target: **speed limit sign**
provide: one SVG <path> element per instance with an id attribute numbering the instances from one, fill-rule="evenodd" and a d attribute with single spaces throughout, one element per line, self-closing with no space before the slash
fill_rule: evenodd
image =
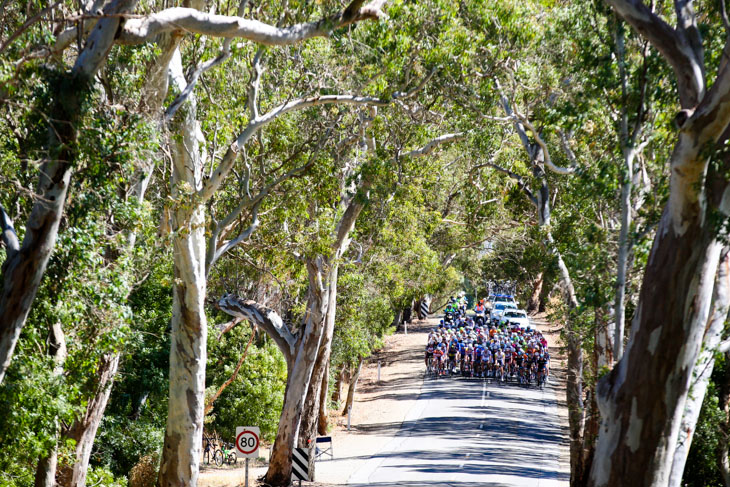
<path id="1" fill-rule="evenodd" d="M 260 435 L 260 431 L 259 427 L 236 427 L 236 448 L 237 458 L 258 458 L 258 452 Z"/>

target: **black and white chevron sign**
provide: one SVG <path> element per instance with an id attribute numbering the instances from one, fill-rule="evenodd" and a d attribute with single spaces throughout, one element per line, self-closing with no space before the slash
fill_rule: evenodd
<path id="1" fill-rule="evenodd" d="M 425 299 L 421 301 L 421 316 L 425 318 L 426 317 L 428 316 L 429 312 L 429 305 Z"/>
<path id="2" fill-rule="evenodd" d="M 292 467 L 292 478 L 295 480 L 300 480 L 309 481 L 308 472 L 309 454 L 308 449 L 302 448 L 293 448 Z"/>

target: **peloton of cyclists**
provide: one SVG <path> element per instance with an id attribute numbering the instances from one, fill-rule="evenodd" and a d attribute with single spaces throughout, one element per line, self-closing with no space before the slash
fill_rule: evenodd
<path id="1" fill-rule="evenodd" d="M 468 377 L 492 378 L 505 383 L 509 378 L 522 384 L 535 383 L 539 385 L 544 384 L 549 375 L 549 353 L 547 349 L 547 341 L 539 331 L 529 326 L 523 327 L 479 319 L 484 309 L 483 301 L 476 304 L 474 318 L 466 315 L 465 298 L 452 298 L 445 310 L 445 315 L 436 329 L 430 331 L 425 351 L 425 361 L 428 372 L 438 375 L 461 374 Z"/>

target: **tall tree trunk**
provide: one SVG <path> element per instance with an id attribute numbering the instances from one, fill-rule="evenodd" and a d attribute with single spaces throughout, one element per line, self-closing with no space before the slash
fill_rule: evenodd
<path id="1" fill-rule="evenodd" d="M 702 348 L 692 373 L 692 379 L 680 425 L 676 447 L 674 451 L 669 482 L 669 487 L 680 487 L 688 454 L 690 449 L 697 422 L 715 364 L 715 354 L 723 333 L 730 303 L 730 256 L 726 247 L 721 256 L 714 287 L 712 306 L 702 344 Z"/>
<path id="2" fill-rule="evenodd" d="M 37 465 L 35 474 L 34 487 L 52 487 L 56 485 L 56 477 L 58 458 L 58 449 L 57 445 L 53 445 L 50 452 L 45 456 L 40 459 Z"/>
<path id="3" fill-rule="evenodd" d="M 300 422 L 298 443 L 300 448 L 309 448 L 316 438 L 319 418 L 323 381 L 325 380 L 330 357 L 332 340 L 334 331 L 336 308 L 338 265 L 334 264 L 331 268 L 328 278 L 329 284 L 328 303 L 324 320 L 324 333 L 320 342 L 309 385 L 304 403 Z M 314 480 L 314 458 L 310 458 L 309 472 L 310 480 Z"/>
<path id="4" fill-rule="evenodd" d="M 569 328 L 566 330 L 567 360 L 567 378 L 566 391 L 567 395 L 570 443 L 571 486 L 578 486 L 583 484 L 585 473 L 583 442 L 584 428 L 584 409 L 582 383 L 583 367 L 582 342 L 577 331 Z"/>
<path id="5" fill-rule="evenodd" d="M 65 336 L 60 323 L 56 322 L 51 327 L 49 331 L 49 355 L 53 358 L 54 366 L 53 375 L 57 377 L 62 375 L 64 370 L 64 363 L 67 356 L 67 350 Z M 36 470 L 35 479 L 34 483 L 35 487 L 53 487 L 55 484 L 58 459 L 58 446 L 56 442 L 46 456 L 39 459 Z"/>
<path id="6" fill-rule="evenodd" d="M 708 315 L 721 245 L 713 239 L 713 232 L 693 222 L 680 235 L 673 230 L 668 206 L 664 213 L 647 266 L 629 343 L 624 355 L 611 372 L 597 384 L 602 424 L 591 477 L 592 485 L 619 486 L 628 478 L 635 479 L 637 484 L 649 486 L 664 486 L 668 484 L 672 461 L 693 369 L 697 359 Z M 668 359 L 647 360 L 659 353 Z"/>
<path id="7" fill-rule="evenodd" d="M 341 394 L 342 384 L 345 379 L 346 373 L 346 366 L 343 364 L 337 374 L 337 379 L 335 383 L 332 399 L 333 402 L 339 402 L 341 398 Z"/>
<path id="8" fill-rule="evenodd" d="M 363 362 L 363 357 L 359 357 L 357 366 L 352 369 L 349 375 L 350 376 L 347 396 L 345 406 L 342 415 L 346 416 L 351 408 L 353 403 L 357 384 L 361 370 Z"/>
<path id="9" fill-rule="evenodd" d="M 533 282 L 533 290 L 528 300 L 527 307 L 527 313 L 533 313 L 539 311 L 540 301 L 540 296 L 542 292 L 543 284 L 543 279 L 544 273 L 540 272 Z"/>
<path id="10" fill-rule="evenodd" d="M 205 222 L 204 207 L 196 204 L 190 205 L 191 193 L 202 189 L 202 165 L 197 135 L 196 98 L 192 93 L 184 106 L 179 109 L 171 125 L 170 150 L 173 162 L 172 175 L 172 197 L 179 202 L 173 210 L 174 277 L 172 326 L 170 360 L 168 417 L 158 481 L 161 487 L 197 485 L 203 431 L 207 328 L 204 304 L 206 289 L 205 266 Z M 185 86 L 179 50 L 176 50 L 171 63 L 172 78 L 181 92 Z"/>
<path id="11" fill-rule="evenodd" d="M 539 301 L 538 312 L 545 312 L 547 308 L 547 304 L 552 290 L 554 287 L 554 282 L 550 279 L 544 277 L 543 287 L 540 294 Z"/>
<path id="12" fill-rule="evenodd" d="M 623 354 L 624 348 L 625 316 L 625 298 L 629 256 L 629 233 L 631 225 L 632 215 L 631 195 L 633 176 L 633 161 L 635 157 L 635 149 L 626 147 L 624 151 L 624 164 L 626 172 L 622 186 L 620 203 L 621 209 L 621 224 L 619 233 L 615 303 L 615 325 L 613 341 L 614 351 L 613 353 L 615 360 L 619 360 Z"/>
<path id="13" fill-rule="evenodd" d="M 289 367 L 286 391 L 276 437 L 268 470 L 264 479 L 267 484 L 278 487 L 288 486 L 290 483 L 292 466 L 291 459 L 293 448 L 297 445 L 301 416 L 310 380 L 319 349 L 320 342 L 324 333 L 324 320 L 327 310 L 329 284 L 323 280 L 327 274 L 322 256 L 307 262 L 307 268 L 309 276 L 309 292 L 306 319 L 303 332 L 299 338 L 293 362 Z"/>
<path id="14" fill-rule="evenodd" d="M 725 352 L 725 367 L 723 376 L 719 385 L 719 406 L 723 415 L 723 419 L 720 426 L 720 436 L 717 454 L 718 467 L 722 475 L 725 486 L 730 487 L 730 352 Z"/>
<path id="15" fill-rule="evenodd" d="M 602 423 L 590 480 L 593 486 L 619 486 L 629 479 L 638 486 L 663 487 L 669 484 L 673 461 L 694 369 L 700 354 L 710 311 L 722 243 L 717 240 L 717 218 L 725 219 L 730 212 L 730 193 L 726 175 L 730 162 L 721 151 L 727 140 L 727 128 L 730 121 L 730 64 L 722 63 L 713 82 L 707 83 L 704 48 L 698 18 L 691 3 L 675 2 L 673 27 L 643 3 L 624 0 L 608 0 L 616 13 L 634 27 L 668 62 L 674 71 L 681 110 L 675 119 L 678 129 L 676 142 L 670 158 L 670 191 L 649 256 L 626 350 L 612 371 L 599 382 L 597 389 Z M 730 50 L 730 42 L 725 42 L 724 51 Z"/>
<path id="16" fill-rule="evenodd" d="M 104 355 L 101 359 L 97 373 L 98 379 L 95 392 L 87 404 L 86 410 L 82 417 L 75 421 L 65 436 L 75 440 L 75 460 L 69 471 L 62 474 L 59 479 L 59 485 L 66 487 L 84 487 L 96 433 L 101 422 L 111 392 L 113 381 L 117 373 L 120 357 L 119 353 Z"/>
<path id="17" fill-rule="evenodd" d="M 44 162 L 40 167 L 39 181 L 36 192 L 39 196 L 36 200 L 27 223 L 25 237 L 21 248 L 11 250 L 2 266 L 2 294 L 0 300 L 0 385 L 3 381 L 5 374 L 11 362 L 14 350 L 36 294 L 57 237 L 58 229 L 62 215 L 72 171 L 71 167 L 76 155 L 74 148 L 76 144 L 76 123 L 80 116 L 81 93 L 69 91 L 65 93 L 58 93 L 59 98 L 69 97 L 69 106 L 77 105 L 70 114 L 59 108 L 54 111 L 50 119 L 56 121 L 51 131 L 58 133 L 58 140 L 53 140 L 51 151 L 57 153 L 58 160 Z"/>
<path id="18" fill-rule="evenodd" d="M 399 309 L 394 310 L 394 316 L 393 320 L 392 325 L 396 330 L 399 328 L 403 321 L 402 320 L 402 309 L 398 308 Z"/>
<path id="19" fill-rule="evenodd" d="M 585 425 L 583 435 L 583 453 L 584 457 L 581 478 L 578 486 L 587 484 L 587 475 L 590 469 L 595 453 L 595 442 L 598 436 L 600 417 L 597 404 L 594 385 L 586 392 L 587 406 L 585 416 Z M 608 326 L 606 318 L 607 313 L 600 307 L 596 307 L 594 313 L 595 318 L 594 329 L 594 351 L 592 357 L 592 363 L 593 373 L 597 378 L 603 371 L 612 366 L 612 348 L 609 344 L 613 334 L 607 330 Z"/>
<path id="20" fill-rule="evenodd" d="M 598 376 L 604 371 L 613 367 L 614 361 L 614 350 L 613 341 L 615 334 L 615 323 L 612 319 L 613 309 L 610 305 L 607 310 L 602 308 L 596 308 L 595 312 L 596 316 L 595 325 L 594 348 L 594 362 L 595 372 Z"/>
<path id="21" fill-rule="evenodd" d="M 40 165 L 36 199 L 25 227 L 25 235 L 21 247 L 16 241 L 6 248 L 6 258 L 0 269 L 0 279 L 2 286 L 0 297 L 0 359 L 0 385 L 2 383 L 13 356 L 14 350 L 45 271 L 48 260 L 55 244 L 77 150 L 77 124 L 84 112 L 84 100 L 91 90 L 94 77 L 104 63 L 112 47 L 122 19 L 119 14 L 130 12 L 136 4 L 136 0 L 115 0 L 106 4 L 103 12 L 106 16 L 101 19 L 86 40 L 84 49 L 80 53 L 71 72 L 60 76 L 52 90 L 55 96 L 48 118 L 50 122 L 47 147 L 49 158 Z M 5 241 L 5 227 L 2 237 Z"/>
<path id="22" fill-rule="evenodd" d="M 585 425 L 583 433 L 583 454 L 582 475 L 579 482 L 570 482 L 574 485 L 578 485 L 583 486 L 587 484 L 588 480 L 588 476 L 595 454 L 595 444 L 598 434 L 600 419 L 600 415 L 598 409 L 595 392 L 595 387 L 591 387 L 586 394 L 586 398 L 587 406 L 585 416 Z"/>
<path id="23" fill-rule="evenodd" d="M 325 435 L 328 433 L 329 401 L 329 377 L 331 365 L 331 361 L 327 361 L 326 367 L 322 379 L 322 383 L 320 389 L 320 395 L 319 416 L 317 430 L 318 435 Z"/>

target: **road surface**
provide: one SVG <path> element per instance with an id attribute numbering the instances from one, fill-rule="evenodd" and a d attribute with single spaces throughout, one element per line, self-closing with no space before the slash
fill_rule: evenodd
<path id="1" fill-rule="evenodd" d="M 418 400 L 406 417 L 398 434 L 349 478 L 349 485 L 425 487 L 442 486 L 467 487 L 510 487 L 514 486 L 547 487 L 568 486 L 569 472 L 561 471 L 559 464 L 560 446 L 566 442 L 565 432 L 560 426 L 555 392 L 549 384 L 542 390 L 509 384 L 504 386 L 473 379 L 441 378 L 426 380 Z"/>

